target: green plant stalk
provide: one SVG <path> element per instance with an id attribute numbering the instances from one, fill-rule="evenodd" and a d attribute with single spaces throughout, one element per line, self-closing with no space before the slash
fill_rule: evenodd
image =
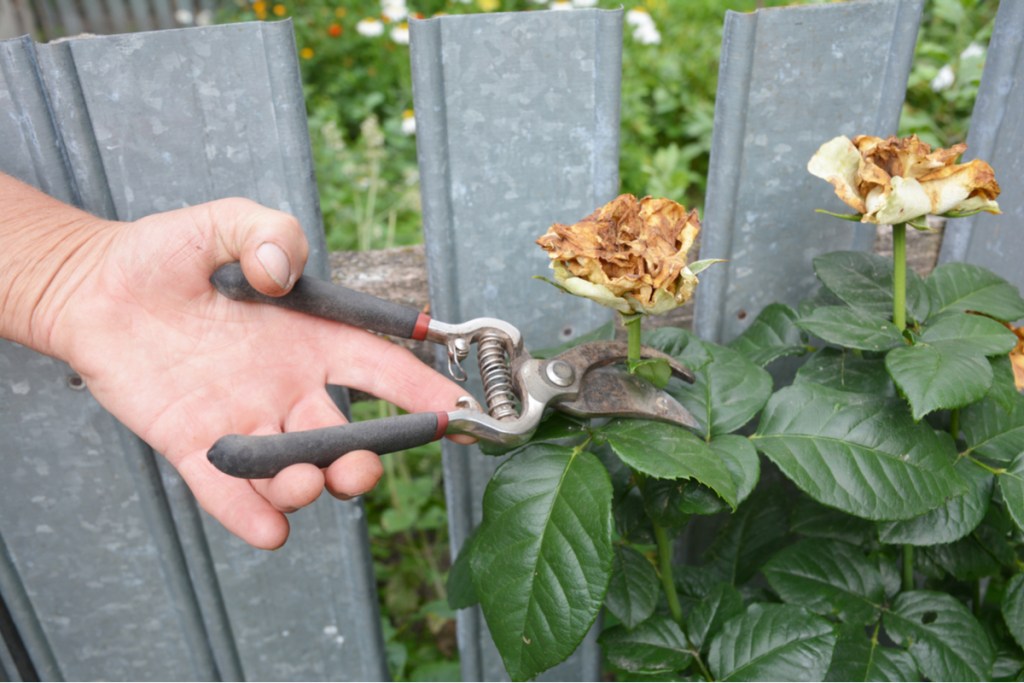
<path id="1" fill-rule="evenodd" d="M 681 626 L 683 625 L 683 616 L 682 609 L 675 586 L 672 570 L 672 543 L 664 527 L 652 521 L 653 530 L 657 546 L 659 575 L 666 597 L 672 619 Z"/>
<path id="2" fill-rule="evenodd" d="M 901 333 L 906 329 L 906 223 L 892 225 L 893 253 L 893 322 Z M 902 590 L 912 590 L 914 586 L 913 546 L 906 543 L 903 547 L 902 560 Z"/>
<path id="3" fill-rule="evenodd" d="M 894 268 L 893 273 L 893 322 L 902 333 L 906 328 L 906 224 L 901 223 L 892 226 Z"/>
<path id="4" fill-rule="evenodd" d="M 672 543 L 665 528 L 652 520 L 652 525 L 657 545 L 659 575 L 673 620 L 682 625 L 683 621 L 682 609 L 675 586 L 672 568 Z M 623 316 L 623 322 L 627 332 L 627 363 L 630 367 L 641 359 L 642 337 L 642 316 L 637 315 L 630 317 Z"/>

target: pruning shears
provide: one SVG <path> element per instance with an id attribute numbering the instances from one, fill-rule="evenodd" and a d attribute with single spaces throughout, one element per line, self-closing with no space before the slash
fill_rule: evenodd
<path id="1" fill-rule="evenodd" d="M 413 413 L 311 430 L 268 435 L 228 435 L 220 438 L 207 453 L 215 467 L 233 476 L 252 479 L 272 477 L 290 464 L 308 463 L 324 468 L 349 451 L 364 449 L 383 454 L 419 446 L 452 434 L 463 434 L 510 448 L 525 443 L 534 434 L 549 408 L 581 418 L 627 416 L 697 427 L 696 419 L 668 393 L 614 365 L 627 359 L 627 344 L 615 341 L 586 342 L 548 358 L 535 358 L 524 347 L 521 332 L 509 322 L 493 318 L 479 318 L 459 324 L 442 323 L 417 310 L 311 277 L 300 277 L 289 293 L 279 298 L 262 295 L 247 282 L 238 262 L 221 266 L 210 279 L 220 293 L 236 301 L 273 305 L 359 327 L 388 336 L 437 343 L 446 347 L 449 373 L 457 382 L 467 379 L 462 363 L 475 345 L 485 399 L 483 405 L 471 396 L 461 398 L 452 412 Z M 665 360 L 675 377 L 693 383 L 693 373 L 669 355 L 644 346 L 641 358 Z"/>

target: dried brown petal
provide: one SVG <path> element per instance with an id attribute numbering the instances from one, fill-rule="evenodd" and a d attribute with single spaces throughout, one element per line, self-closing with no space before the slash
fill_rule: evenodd
<path id="1" fill-rule="evenodd" d="M 646 197 L 640 201 L 633 195 L 623 194 L 573 225 L 554 224 L 536 242 L 549 253 L 556 275 L 563 281 L 578 278 L 603 288 L 615 302 L 613 307 L 623 311 L 644 312 L 662 311 L 685 302 L 691 297 L 696 278 L 687 269 L 687 255 L 701 229 L 697 213 L 667 199 Z M 587 287 L 580 290 L 591 293 L 594 289 Z M 610 305 L 602 295 L 602 303 Z"/>

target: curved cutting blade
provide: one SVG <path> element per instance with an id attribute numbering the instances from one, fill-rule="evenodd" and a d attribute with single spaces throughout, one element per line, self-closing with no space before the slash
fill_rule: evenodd
<path id="1" fill-rule="evenodd" d="M 692 414 L 670 395 L 642 379 L 612 367 L 600 367 L 587 372 L 582 381 L 581 389 L 575 400 L 560 402 L 554 407 L 563 412 L 580 417 L 622 416 L 666 422 L 693 428 L 699 428 L 699 424 Z"/>

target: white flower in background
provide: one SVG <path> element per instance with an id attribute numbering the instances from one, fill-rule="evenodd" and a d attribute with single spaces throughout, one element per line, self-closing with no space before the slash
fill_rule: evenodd
<path id="1" fill-rule="evenodd" d="M 548 0 L 529 0 L 534 4 L 540 5 L 547 4 Z"/>
<path id="2" fill-rule="evenodd" d="M 174 17 L 177 23 L 183 25 L 193 25 L 194 19 L 192 12 L 186 9 L 179 9 L 174 13 Z"/>
<path id="3" fill-rule="evenodd" d="M 951 65 L 947 64 L 940 69 L 930 82 L 930 86 L 933 91 L 938 92 L 949 88 L 955 83 L 956 75 Z"/>
<path id="4" fill-rule="evenodd" d="M 573 10 L 573 3 L 569 0 L 555 0 L 550 4 L 550 9 L 558 11 L 565 10 Z"/>
<path id="5" fill-rule="evenodd" d="M 408 9 L 405 0 L 382 0 L 381 4 L 382 12 L 382 16 L 390 22 L 397 22 L 405 19 L 408 15 Z"/>
<path id="6" fill-rule="evenodd" d="M 408 45 L 410 40 L 410 36 L 408 23 L 404 22 L 393 27 L 390 32 L 390 37 L 395 43 L 403 45 Z"/>
<path id="7" fill-rule="evenodd" d="M 195 20 L 196 26 L 210 26 L 213 22 L 213 15 L 212 11 L 208 9 L 204 9 L 197 13 Z"/>
<path id="8" fill-rule="evenodd" d="M 960 55 L 960 60 L 965 60 L 984 56 L 986 51 L 982 45 L 973 42 L 966 47 Z"/>
<path id="9" fill-rule="evenodd" d="M 368 37 L 378 37 L 384 34 L 385 27 L 383 22 L 375 18 L 363 18 L 356 25 L 356 29 L 359 34 Z"/>
<path id="10" fill-rule="evenodd" d="M 401 129 L 404 134 L 410 136 L 416 134 L 416 122 L 414 112 L 411 110 L 405 110 L 402 115 Z"/>
<path id="11" fill-rule="evenodd" d="M 632 35 L 633 39 L 642 44 L 649 45 L 661 44 L 661 35 L 653 19 L 647 11 L 641 8 L 636 8 L 627 11 L 625 19 L 627 24 L 633 27 L 633 31 Z"/>
<path id="12" fill-rule="evenodd" d="M 591 8 L 597 6 L 597 0 L 572 0 L 573 6 L 577 8 Z"/>

